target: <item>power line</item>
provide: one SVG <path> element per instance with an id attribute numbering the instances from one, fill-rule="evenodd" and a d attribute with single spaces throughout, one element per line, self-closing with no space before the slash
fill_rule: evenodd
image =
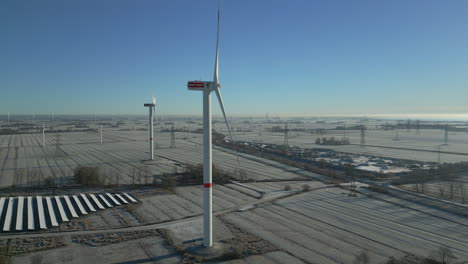
<path id="1" fill-rule="evenodd" d="M 172 125 L 171 134 L 171 141 L 170 148 L 176 148 L 175 139 L 175 134 L 174 125 Z"/>
<path id="2" fill-rule="evenodd" d="M 288 130 L 289 132 L 288 128 L 288 124 L 286 122 L 285 126 L 285 130 L 284 141 L 284 146 L 287 147 L 289 146 L 288 139 Z"/>
<path id="3" fill-rule="evenodd" d="M 365 126 L 363 125 L 361 126 L 360 141 L 360 145 L 363 146 L 365 145 Z"/>
<path id="4" fill-rule="evenodd" d="M 445 125 L 444 141 L 444 145 L 448 145 L 448 139 L 449 141 L 448 136 L 448 124 Z"/>
<path id="5" fill-rule="evenodd" d="M 395 141 L 399 141 L 399 130 L 397 129 L 396 128 L 395 133 L 393 140 Z"/>

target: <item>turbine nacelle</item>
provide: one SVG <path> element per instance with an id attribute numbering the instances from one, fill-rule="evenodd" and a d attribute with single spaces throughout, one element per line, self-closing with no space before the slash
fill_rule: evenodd
<path id="1" fill-rule="evenodd" d="M 204 90 L 212 91 L 218 88 L 222 88 L 221 87 L 220 83 L 215 84 L 215 82 L 211 81 L 188 81 L 187 86 L 188 89 L 191 90 L 206 91 Z"/>
<path id="2" fill-rule="evenodd" d="M 143 105 L 146 107 L 153 107 L 153 109 L 156 105 L 156 97 L 152 96 L 152 103 L 147 103 Z"/>

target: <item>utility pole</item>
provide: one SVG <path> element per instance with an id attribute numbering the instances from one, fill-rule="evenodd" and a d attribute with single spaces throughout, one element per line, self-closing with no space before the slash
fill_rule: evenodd
<path id="1" fill-rule="evenodd" d="M 288 125 L 286 122 L 285 126 L 285 130 L 284 141 L 284 146 L 287 147 L 289 146 L 288 139 Z"/>
<path id="2" fill-rule="evenodd" d="M 60 154 L 61 139 L 61 135 L 59 133 L 55 133 L 55 155 L 57 158 Z"/>
<path id="3" fill-rule="evenodd" d="M 448 136 L 448 124 L 446 124 L 445 128 L 444 141 L 444 145 L 448 145 L 448 139 L 449 141 Z"/>
<path id="4" fill-rule="evenodd" d="M 102 146 L 103 140 L 103 132 L 102 123 L 100 126 L 100 143 Z"/>
<path id="5" fill-rule="evenodd" d="M 176 148 L 175 141 L 175 134 L 174 125 L 172 125 L 171 134 L 171 141 L 170 148 Z"/>
<path id="6" fill-rule="evenodd" d="M 393 139 L 395 141 L 399 141 L 399 135 L 398 131 L 399 133 L 398 127 L 395 131 L 395 135 Z"/>
<path id="7" fill-rule="evenodd" d="M 418 134 L 419 136 L 420 132 L 420 120 L 417 120 L 416 123 L 416 134 Z"/>
<path id="8" fill-rule="evenodd" d="M 188 136 L 189 140 L 192 138 L 191 134 L 192 128 L 192 124 L 190 124 L 189 127 L 189 138 Z"/>
<path id="9" fill-rule="evenodd" d="M 439 145 L 438 148 L 438 165 L 440 168 L 441 158 L 441 147 L 444 145 Z"/>
<path id="10" fill-rule="evenodd" d="M 365 127 L 363 124 L 361 127 L 360 140 L 360 144 L 362 148 L 365 144 Z"/>

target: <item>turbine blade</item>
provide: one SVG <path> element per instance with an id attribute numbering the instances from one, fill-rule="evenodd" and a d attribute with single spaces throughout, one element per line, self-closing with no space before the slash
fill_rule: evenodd
<path id="1" fill-rule="evenodd" d="M 216 47 L 215 63 L 214 74 L 214 82 L 213 80 L 216 90 L 218 86 L 218 64 L 219 46 L 219 33 L 220 15 L 220 1 L 218 0 L 218 9 L 217 24 L 217 28 Z"/>
<path id="2" fill-rule="evenodd" d="M 236 157 L 237 163 L 237 167 L 239 174 L 240 172 L 240 164 L 239 155 L 235 147 L 233 138 L 228 120 L 226 114 L 224 107 L 224 105 L 221 94 L 218 86 L 217 88 L 215 88 L 216 95 L 218 99 L 219 104 L 224 117 L 224 118 L 228 131 L 232 146 L 234 152 Z"/>
<path id="3" fill-rule="evenodd" d="M 220 107 L 225 120 L 225 121 L 228 131 L 230 138 L 230 139 L 233 143 L 233 139 L 229 123 L 225 112 L 224 105 L 220 92 L 219 88 L 215 88 L 216 96 L 217 96 Z"/>

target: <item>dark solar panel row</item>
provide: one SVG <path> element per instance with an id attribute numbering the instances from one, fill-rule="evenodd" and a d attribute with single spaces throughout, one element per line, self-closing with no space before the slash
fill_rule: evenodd
<path id="1" fill-rule="evenodd" d="M 24 231 L 32 231 L 54 227 L 58 227 L 61 222 L 67 222 L 82 215 L 112 207 L 137 202 L 135 198 L 127 193 L 115 194 L 106 193 L 104 194 L 87 194 L 55 196 L 38 196 L 0 197 L 0 227 L 3 232 Z"/>

